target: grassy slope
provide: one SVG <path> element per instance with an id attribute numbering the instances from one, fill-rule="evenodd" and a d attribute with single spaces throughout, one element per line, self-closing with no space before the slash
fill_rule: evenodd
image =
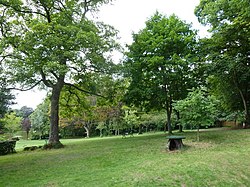
<path id="1" fill-rule="evenodd" d="M 196 134 L 193 132 L 183 133 L 187 137 L 184 141 L 186 147 L 183 151 L 169 152 L 165 150 L 166 144 L 165 134 L 159 133 L 128 138 L 123 139 L 120 137 L 113 138 L 72 140 L 64 142 L 67 146 L 63 149 L 43 151 L 25 152 L 20 151 L 16 154 L 3 156 L 0 157 L 0 186 L 8 186 L 13 187 L 28 186 L 70 186 L 74 187 L 93 186 L 185 186 L 248 186 L 250 182 L 250 130 L 234 130 L 230 131 L 209 131 L 201 133 L 201 143 L 194 142 Z"/>

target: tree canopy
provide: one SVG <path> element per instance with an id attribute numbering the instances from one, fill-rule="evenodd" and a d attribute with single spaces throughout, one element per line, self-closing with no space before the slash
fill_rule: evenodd
<path id="1" fill-rule="evenodd" d="M 109 56 L 109 52 L 117 46 L 114 39 L 116 32 L 112 27 L 100 22 L 96 23 L 87 17 L 87 13 L 91 11 L 96 11 L 101 4 L 108 3 L 108 0 L 91 0 L 87 1 L 83 0 L 78 1 L 74 0 L 66 1 L 49 0 L 27 1 L 17 0 L 9 1 L 5 0 L 0 2 L 0 13 L 1 17 L 0 22 L 1 31 L 0 36 L 0 48 L 1 60 L 4 64 L 4 73 L 8 75 L 8 80 L 13 83 L 19 83 L 21 90 L 27 90 L 37 86 L 41 88 L 48 87 L 51 91 L 51 102 L 50 133 L 49 144 L 60 144 L 58 133 L 58 124 L 59 118 L 58 114 L 59 108 L 59 99 L 62 88 L 66 86 L 77 88 L 87 83 L 89 74 L 96 71 L 106 73 L 110 69 L 112 62 Z M 96 94 L 88 90 L 81 89 L 81 91 L 90 94 Z"/>
<path id="2" fill-rule="evenodd" d="M 211 78 L 212 86 L 214 91 L 225 104 L 231 111 L 244 110 L 245 116 L 245 121 L 247 125 L 250 125 L 250 70 L 250 37 L 249 39 L 250 31 L 250 2 L 247 0 L 233 0 L 229 1 L 225 0 L 201 0 L 199 5 L 196 8 L 195 13 L 201 23 L 212 26 L 210 30 L 212 34 L 211 38 L 203 40 L 205 55 L 206 59 L 211 65 L 211 72 L 213 76 Z"/>
<path id="3" fill-rule="evenodd" d="M 205 91 L 205 90 L 199 88 L 190 92 L 189 91 L 188 97 L 182 100 L 177 101 L 174 105 L 174 108 L 180 112 L 180 117 L 181 115 L 180 121 L 183 126 L 184 126 L 188 125 L 192 127 L 197 128 L 197 132 L 199 133 L 199 127 L 203 126 L 207 127 L 213 124 L 215 120 L 216 108 L 216 101 L 214 97 L 208 95 Z M 198 142 L 199 140 L 199 135 L 198 133 L 197 139 L 198 137 Z"/>
<path id="4" fill-rule="evenodd" d="M 157 12 L 146 22 L 145 28 L 141 30 L 137 34 L 133 34 L 133 43 L 128 46 L 128 52 L 126 53 L 127 59 L 124 63 L 128 74 L 131 80 L 126 97 L 127 102 L 139 106 L 143 106 L 149 109 L 165 109 L 167 114 L 168 128 L 169 133 L 171 133 L 171 122 L 172 106 L 173 100 L 181 99 L 186 97 L 188 88 L 193 88 L 194 83 L 191 71 L 196 67 L 195 60 L 195 56 L 196 32 L 192 30 L 190 25 L 180 20 L 177 16 L 173 15 L 166 17 Z"/>

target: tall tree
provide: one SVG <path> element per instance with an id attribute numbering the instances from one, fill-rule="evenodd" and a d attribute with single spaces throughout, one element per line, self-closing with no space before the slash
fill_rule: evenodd
<path id="1" fill-rule="evenodd" d="M 15 110 L 17 116 L 22 117 L 24 119 L 29 117 L 33 112 L 34 111 L 33 108 L 25 106 L 24 106 L 19 110 Z"/>
<path id="2" fill-rule="evenodd" d="M 149 109 L 155 108 L 160 110 L 165 109 L 167 116 L 167 127 L 170 134 L 172 133 L 171 124 L 172 106 L 173 100 L 177 100 L 183 98 L 187 95 L 187 89 L 193 87 L 191 71 L 195 68 L 194 57 L 194 48 L 196 41 L 196 32 L 192 30 L 190 25 L 182 21 L 174 15 L 172 15 L 168 18 L 157 12 L 146 22 L 146 27 L 137 34 L 133 34 L 133 43 L 128 48 L 127 59 L 125 62 L 125 66 L 130 77 L 131 81 L 127 94 L 126 99 L 129 103 L 133 103 L 137 106 L 144 106 Z"/>
<path id="3" fill-rule="evenodd" d="M 233 111 L 244 110 L 246 125 L 250 126 L 250 36 L 250 13 L 250 0 L 201 0 L 199 5 L 196 8 L 195 13 L 201 23 L 206 25 L 210 25 L 211 27 L 210 31 L 212 34 L 211 38 L 204 40 L 204 49 L 206 52 L 205 56 L 212 66 L 213 78 L 213 82 L 217 91 L 218 95 L 220 95 L 220 100 L 224 101 Z"/>
<path id="4" fill-rule="evenodd" d="M 14 104 L 13 100 L 14 100 L 15 97 L 11 93 L 9 89 L 7 89 L 7 87 L 6 82 L 2 79 L 0 79 L 0 118 L 3 118 L 4 116 L 4 114 L 6 114 L 8 110 L 10 105 Z"/>
<path id="5" fill-rule="evenodd" d="M 108 53 L 117 46 L 114 40 L 116 33 L 112 27 L 99 22 L 96 23 L 87 17 L 87 12 L 96 11 L 101 4 L 108 3 L 110 0 L 71 0 L 67 1 L 55 0 L 28 0 L 30 1 L 15 0 L 11 1 L 7 0 L 0 1 L 0 15 L 1 13 L 0 26 L 1 33 L 0 52 L 2 60 L 6 68 L 5 73 L 9 76 L 9 80 L 13 82 L 18 82 L 21 86 L 21 90 L 27 90 L 37 86 L 41 88 L 48 87 L 51 91 L 50 129 L 49 144 L 53 146 L 60 147 L 58 123 L 59 121 L 59 101 L 61 90 L 65 87 L 76 88 L 76 85 L 83 84 L 87 81 L 85 74 L 92 71 L 105 72 L 110 68 L 111 62 Z M 89 90 L 81 90 L 84 92 L 89 93 Z"/>

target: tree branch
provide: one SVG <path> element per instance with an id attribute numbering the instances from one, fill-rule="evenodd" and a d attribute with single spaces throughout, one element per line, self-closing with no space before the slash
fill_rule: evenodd
<path id="1" fill-rule="evenodd" d="M 46 76 L 42 69 L 40 71 L 40 75 L 41 73 L 43 83 L 48 87 L 53 87 L 53 86 L 52 82 L 46 79 Z"/>
<path id="2" fill-rule="evenodd" d="M 99 94 L 95 93 L 82 89 L 75 85 L 68 83 L 66 83 L 64 84 L 70 87 L 72 87 L 80 91 L 90 95 L 93 95 L 104 98 L 107 98 Z"/>
<path id="3" fill-rule="evenodd" d="M 32 14 L 37 14 L 42 16 L 46 18 L 46 15 L 40 12 L 28 10 L 22 10 L 16 7 L 14 7 L 7 3 L 1 2 L 0 4 L 8 8 L 10 8 L 17 12 L 21 13 Z"/>
<path id="4" fill-rule="evenodd" d="M 54 71 L 50 71 L 50 72 L 58 81 L 59 78 Z"/>
<path id="5" fill-rule="evenodd" d="M 24 91 L 28 91 L 32 89 L 42 82 L 42 80 L 39 81 L 30 87 L 26 89 L 18 88 L 7 88 L 7 90 L 13 90 Z"/>

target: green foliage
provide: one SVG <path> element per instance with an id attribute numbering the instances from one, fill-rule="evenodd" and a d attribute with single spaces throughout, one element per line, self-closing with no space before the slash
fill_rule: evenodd
<path id="1" fill-rule="evenodd" d="M 249 84 L 250 80 L 250 73 L 249 54 L 250 42 L 249 38 L 250 32 L 250 2 L 247 0 L 233 0 L 229 1 L 225 0 L 201 0 L 199 6 L 197 6 L 195 12 L 201 23 L 212 26 L 210 30 L 212 34 L 211 38 L 207 39 L 203 41 L 206 60 L 210 62 L 211 66 L 211 72 L 213 76 L 211 80 L 213 89 L 219 99 L 224 103 L 224 107 L 232 112 L 240 110 L 244 110 L 245 116 L 245 121 L 249 126 L 250 122 L 250 104 L 249 100 L 250 96 Z"/>
<path id="2" fill-rule="evenodd" d="M 0 141 L 0 155 L 5 155 L 11 153 L 15 153 L 16 151 L 15 152 L 16 141 L 12 140 L 8 140 L 4 141 Z"/>
<path id="3" fill-rule="evenodd" d="M 48 98 L 46 98 L 41 104 L 37 106 L 37 107 L 31 115 L 30 117 L 32 128 L 32 130 L 31 128 L 33 136 L 34 135 L 38 134 L 40 138 L 41 137 L 46 134 L 48 134 L 49 130 L 49 123 L 50 125 L 49 117 L 49 113 L 50 103 Z"/>
<path id="4" fill-rule="evenodd" d="M 21 124 L 22 118 L 17 116 L 14 112 L 12 112 L 7 114 L 1 119 L 3 120 L 1 120 L 4 125 L 4 127 L 6 130 L 6 132 L 10 133 L 10 136 L 13 136 L 15 132 L 19 131 L 20 129 L 21 131 Z"/>
<path id="5" fill-rule="evenodd" d="M 13 101 L 15 97 L 9 92 L 11 91 L 7 89 L 6 81 L 1 77 L 0 80 L 0 118 L 3 118 L 4 116 L 7 112 L 9 108 L 9 106 L 13 104 Z M 2 70 L 0 66 L 0 75 L 3 76 L 5 75 L 2 75 Z M 0 132 L 2 128 L 2 127 L 1 123 L 0 126 Z"/>
<path id="6" fill-rule="evenodd" d="M 177 101 L 174 106 L 175 109 L 180 112 L 180 121 L 183 126 L 189 125 L 190 126 L 199 129 L 200 126 L 212 126 L 215 121 L 216 111 L 215 104 L 216 106 L 216 101 L 214 97 L 210 96 L 207 95 L 204 90 L 200 89 L 196 89 L 189 93 L 187 98 L 182 100 Z"/>
<path id="7" fill-rule="evenodd" d="M 134 126 L 138 127 L 140 124 L 140 120 L 139 120 L 140 118 L 138 114 L 136 109 L 124 106 L 123 108 L 124 114 L 124 118 L 123 116 L 124 123 L 125 123 L 123 128 L 125 129 L 126 128 L 133 129 Z"/>
<path id="8" fill-rule="evenodd" d="M 182 100 L 177 101 L 174 106 L 175 109 L 180 112 L 181 119 L 180 120 L 183 126 L 184 125 L 188 124 L 196 128 L 198 128 L 198 126 L 209 126 L 213 124 L 215 120 L 216 111 L 215 104 L 216 106 L 216 101 L 213 96 L 208 96 L 203 89 L 196 89 L 189 93 L 187 98 Z"/>
<path id="9" fill-rule="evenodd" d="M 60 93 L 64 87 L 75 87 L 79 85 L 86 85 L 88 82 L 89 73 L 94 72 L 101 72 L 105 73 L 109 72 L 113 64 L 110 57 L 110 52 L 119 47 L 115 41 L 116 32 L 113 27 L 100 22 L 95 22 L 85 15 L 91 11 L 96 11 L 100 5 L 110 2 L 109 0 L 95 0 L 87 1 L 83 0 L 77 1 L 62 1 L 58 2 L 53 0 L 43 1 L 28 1 L 24 3 L 20 0 L 14 1 L 0 1 L 1 26 L 0 45 L 2 61 L 5 67 L 4 72 L 11 83 L 20 85 L 23 90 L 37 86 L 41 88 L 49 87 L 51 90 L 51 108 L 50 113 L 51 122 L 50 143 L 59 143 L 58 118 Z M 91 90 L 82 90 L 83 92 L 97 94 Z"/>
<path id="10" fill-rule="evenodd" d="M 127 103 L 133 104 L 136 106 L 143 106 L 149 110 L 154 109 L 166 109 L 168 116 L 168 127 L 171 134 L 171 121 L 172 105 L 173 99 L 177 100 L 185 97 L 187 93 L 187 89 L 193 87 L 195 80 L 191 70 L 194 70 L 196 58 L 195 52 L 196 38 L 196 32 L 192 30 L 190 25 L 182 21 L 174 15 L 168 17 L 164 16 L 157 12 L 146 22 L 146 27 L 141 30 L 137 34 L 133 34 L 133 43 L 128 48 L 129 50 L 126 54 L 127 58 L 124 64 L 127 71 L 127 76 L 130 77 L 131 81 L 126 94 L 126 99 Z"/>
<path id="11" fill-rule="evenodd" d="M 97 73 L 91 73 L 91 76 L 89 73 L 89 78 L 93 79 L 88 86 L 96 92 L 100 94 L 98 96 L 81 93 L 81 91 L 74 89 L 64 89 L 61 95 L 60 122 L 60 126 L 64 135 L 71 136 L 79 135 L 84 136 L 84 132 L 85 130 L 90 133 L 97 129 L 100 130 L 100 134 L 107 134 L 111 130 L 118 130 L 121 128 L 122 114 L 121 108 L 122 106 L 121 99 L 125 91 L 125 86 L 122 80 L 113 78 L 112 76 L 107 76 Z M 87 87 L 82 87 L 83 90 Z"/>
<path id="12" fill-rule="evenodd" d="M 24 106 L 19 110 L 15 110 L 17 116 L 22 117 L 24 120 L 24 118 L 28 118 L 33 112 L 34 111 L 33 108 L 25 106 Z"/>

